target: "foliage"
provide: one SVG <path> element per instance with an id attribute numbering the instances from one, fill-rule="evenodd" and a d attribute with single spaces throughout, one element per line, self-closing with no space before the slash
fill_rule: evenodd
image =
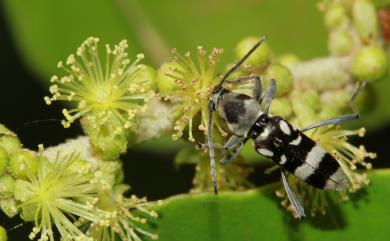
<path id="1" fill-rule="evenodd" d="M 366 129 L 348 130 L 334 125 L 310 131 L 306 134 L 335 157 L 348 179 L 348 190 L 337 195 L 318 190 L 291 175 L 289 179 L 293 188 L 299 191 L 304 205 L 312 215 L 324 214 L 300 224 L 294 221 L 295 212 L 286 198 L 285 191 L 275 184 L 244 192 L 253 186 L 247 179 L 255 163 L 250 161 L 252 154 L 239 156 L 233 165 L 217 167 L 220 190 L 231 190 L 218 196 L 189 194 L 166 199 L 164 204 L 125 194 L 129 187 L 124 183 L 120 155 L 137 143 L 145 143 L 168 133 L 175 140 L 190 142 L 182 148 L 176 159 L 176 165 L 189 164 L 195 165 L 192 193 L 209 192 L 211 188 L 207 146 L 203 151 L 195 149 L 207 142 L 207 125 L 214 125 L 213 141 L 222 146 L 230 136 L 225 124 L 217 115 L 210 124 L 208 106 L 212 89 L 220 80 L 219 71 L 224 72 L 241 59 L 261 36 L 248 36 L 240 41 L 227 38 L 225 34 L 236 28 L 240 38 L 257 32 L 260 19 L 261 33 L 267 32 L 270 38 L 254 52 L 250 58 L 232 74 L 231 78 L 256 75 L 262 77 L 265 88 L 275 78 L 278 88 L 271 110 L 272 114 L 282 116 L 297 128 L 302 128 L 314 122 L 352 112 L 347 104 L 357 87 L 367 80 L 367 85 L 356 101 L 361 112 L 375 123 L 383 123 L 390 115 L 390 111 L 386 107 L 389 65 L 386 27 L 376 5 L 368 0 L 325 0 L 318 3 L 328 35 L 328 52 L 325 56 L 325 33 L 320 26 L 320 15 L 314 11 L 311 3 L 297 4 L 293 1 L 256 3 L 244 1 L 236 22 L 226 18 L 228 11 L 216 18 L 215 13 L 234 7 L 233 1 L 226 1 L 222 10 L 205 1 L 197 3 L 202 9 L 195 16 L 179 22 L 166 12 L 173 11 L 170 6 L 176 6 L 178 11 L 185 9 L 182 2 L 171 0 L 156 11 L 148 1 L 79 1 L 53 2 L 45 0 L 32 3 L 19 0 L 7 0 L 4 4 L 22 54 L 31 68 L 45 79 L 54 71 L 54 62 L 65 57 L 80 42 L 80 47 L 63 62 L 56 64 L 64 73 L 51 77 L 50 96 L 43 97 L 48 105 L 55 101 L 65 102 L 69 106 L 63 110 L 65 129 L 79 119 L 85 135 L 46 149 L 39 145 L 39 151 L 24 149 L 16 134 L 0 125 L 0 207 L 9 218 L 19 214 L 22 219 L 35 223 L 29 238 L 54 241 L 54 227 L 63 240 L 142 240 L 153 239 L 170 240 L 253 240 L 266 237 L 271 240 L 330 238 L 340 235 L 347 237 L 354 236 L 357 228 L 364 228 L 365 220 L 358 217 L 358 212 L 379 216 L 384 209 L 383 201 L 388 191 L 389 171 L 374 171 L 367 173 L 373 166 L 367 159 L 375 159 L 377 154 L 366 151 L 365 147 L 352 145 L 347 138 L 353 136 L 363 137 Z M 181 49 L 192 45 L 204 31 L 204 24 L 211 28 L 222 21 L 223 27 L 201 40 L 211 45 L 214 39 L 229 50 L 198 46 L 196 53 L 172 49 L 173 59 L 169 62 L 166 41 Z M 229 80 L 225 87 L 250 96 L 253 83 L 241 83 Z M 289 30 L 286 21 L 304 27 L 298 34 Z M 107 43 L 103 49 L 99 44 L 100 40 L 90 35 L 102 36 L 106 42 L 120 42 L 112 47 Z M 381 227 L 389 224 L 389 218 L 384 216 L 374 221 Z M 152 22 L 161 30 L 168 29 L 163 38 L 157 34 Z M 311 21 L 294 17 L 297 12 L 304 12 Z M 146 65 L 139 63 L 145 56 L 139 53 L 141 46 L 146 53 Z M 366 197 L 380 204 L 367 204 L 362 201 Z M 257 26 L 248 30 L 241 23 L 248 20 L 249 26 Z M 215 153 L 219 159 L 224 153 L 218 149 Z M 266 171 L 271 172 L 279 167 L 275 166 Z M 172 22 L 178 25 L 172 32 Z M 351 199 L 342 206 L 338 203 Z M 72 17 L 62 14 L 72 12 Z M 91 17 L 85 17 L 87 10 Z M 97 26 L 95 19 L 101 20 Z M 377 97 L 379 102 L 371 101 Z M 291 211 L 291 217 L 285 210 Z"/>

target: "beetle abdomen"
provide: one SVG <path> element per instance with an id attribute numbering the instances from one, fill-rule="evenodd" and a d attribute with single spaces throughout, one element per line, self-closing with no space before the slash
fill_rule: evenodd
<path id="1" fill-rule="evenodd" d="M 279 117 L 271 117 L 269 122 L 254 140 L 254 147 L 257 152 L 271 159 L 277 164 L 281 166 L 286 170 L 311 185 L 317 188 L 324 189 L 341 191 L 346 189 L 348 185 L 344 174 L 337 160 L 314 141 L 298 130 L 293 127 L 286 121 Z"/>

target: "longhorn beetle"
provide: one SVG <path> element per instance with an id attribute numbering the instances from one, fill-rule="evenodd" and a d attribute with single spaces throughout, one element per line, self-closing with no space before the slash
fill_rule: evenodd
<path id="1" fill-rule="evenodd" d="M 330 190 L 341 191 L 346 189 L 348 185 L 344 172 L 336 160 L 313 140 L 306 136 L 304 132 L 321 126 L 339 124 L 344 122 L 358 119 L 359 115 L 353 105 L 353 101 L 360 89 L 364 86 L 365 82 L 361 83 L 350 99 L 350 105 L 354 114 L 344 115 L 318 122 L 299 130 L 279 116 L 273 116 L 267 112 L 276 92 L 276 85 L 275 80 L 271 80 L 267 89 L 263 93 L 261 77 L 255 76 L 250 76 L 239 78 L 233 81 L 256 81 L 253 90 L 253 97 L 232 91 L 223 87 L 224 82 L 232 82 L 226 79 L 266 40 L 265 35 L 251 48 L 246 55 L 224 74 L 221 80 L 213 89 L 208 104 L 208 130 L 207 134 L 211 173 L 214 191 L 217 195 L 217 180 L 215 169 L 215 147 L 223 148 L 224 152 L 220 163 L 225 164 L 235 159 L 247 140 L 252 139 L 255 150 L 260 154 L 270 159 L 280 166 L 282 181 L 288 197 L 299 218 L 305 217 L 303 208 L 289 186 L 286 176 L 285 171 L 293 174 L 307 183 L 317 188 Z M 226 125 L 232 135 L 223 147 L 213 144 L 212 137 L 212 112 L 217 112 Z"/>

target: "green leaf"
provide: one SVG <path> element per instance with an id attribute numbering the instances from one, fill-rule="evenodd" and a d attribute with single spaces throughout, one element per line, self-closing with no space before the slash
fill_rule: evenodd
<path id="1" fill-rule="evenodd" d="M 212 241 L 221 240 L 225 241 L 252 240 L 282 241 L 286 240 L 345 240 L 364 241 L 387 240 L 390 236 L 390 213 L 389 209 L 390 193 L 390 169 L 385 170 L 372 171 L 369 175 L 372 180 L 372 185 L 365 189 L 351 195 L 351 200 L 344 203 L 333 203 L 325 216 L 308 217 L 302 221 L 293 219 L 289 213 L 280 206 L 280 200 L 276 198 L 274 193 L 276 185 L 270 185 L 254 190 L 243 192 L 225 192 L 216 196 L 210 193 L 195 195 L 180 195 L 165 200 L 161 207 L 157 207 L 160 217 L 155 221 L 156 231 L 159 235 L 159 241 Z"/>

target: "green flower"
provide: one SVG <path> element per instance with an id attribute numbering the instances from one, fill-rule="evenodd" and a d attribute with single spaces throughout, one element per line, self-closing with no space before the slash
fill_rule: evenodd
<path id="1" fill-rule="evenodd" d="M 150 203 L 147 202 L 146 198 L 140 199 L 133 195 L 129 198 L 124 197 L 121 193 L 117 195 L 107 195 L 99 201 L 98 205 L 103 207 L 105 209 L 109 209 L 114 214 L 108 221 L 109 225 L 92 224 L 86 233 L 95 240 L 98 241 L 110 241 L 115 240 L 116 236 L 119 236 L 121 240 L 134 241 L 140 241 L 142 236 L 146 236 L 154 240 L 158 238 L 157 234 L 146 231 L 142 226 L 147 222 L 147 218 L 144 216 L 156 218 L 159 215 L 154 211 L 149 209 Z"/>
<path id="2" fill-rule="evenodd" d="M 47 240 L 54 241 L 53 230 L 53 225 L 57 228 L 62 238 L 66 240 L 92 240 L 83 233 L 79 228 L 76 221 L 78 219 L 87 220 L 91 223 L 96 223 L 100 225 L 108 225 L 107 220 L 112 217 L 112 213 L 100 210 L 95 205 L 98 200 L 97 195 L 100 186 L 93 182 L 94 177 L 91 173 L 87 173 L 72 172 L 72 167 L 78 159 L 78 155 L 73 154 L 62 157 L 59 154 L 55 160 L 50 161 L 42 155 L 42 151 L 40 151 L 39 160 L 39 166 L 37 174 L 29 172 L 27 176 L 27 181 L 20 179 L 16 181 L 14 194 L 16 199 L 20 204 L 22 218 L 27 221 L 34 221 L 34 227 L 28 238 L 33 239 L 40 233 L 40 240 Z"/>
<path id="3" fill-rule="evenodd" d="M 131 63 L 125 51 L 128 46 L 127 41 L 123 40 L 112 48 L 106 44 L 105 61 L 100 61 L 98 38 L 90 37 L 78 48 L 76 55 L 72 54 L 69 56 L 65 65 L 62 61 L 58 63 L 58 67 L 64 70 L 68 74 L 60 78 L 55 75 L 51 78 L 52 86 L 50 87 L 51 97 L 45 97 L 45 102 L 49 105 L 54 101 L 60 100 L 75 103 L 76 107 L 69 110 L 64 108 L 63 112 L 65 119 L 63 122 L 64 127 L 68 127 L 77 119 L 84 116 L 96 127 L 100 126 L 110 119 L 114 117 L 120 121 L 121 125 L 116 128 L 120 131 L 122 127 L 126 129 L 132 126 L 134 122 L 132 121 L 136 113 L 145 109 L 144 103 L 149 99 L 152 94 L 138 78 L 145 66 L 143 65 L 137 65 L 139 61 L 144 58 L 144 54 L 137 55 L 137 59 Z"/>
<path id="4" fill-rule="evenodd" d="M 219 56 L 222 54 L 223 50 L 221 49 L 214 48 L 208 56 L 202 47 L 198 47 L 197 56 L 196 55 L 197 63 L 192 59 L 189 51 L 183 57 L 173 48 L 174 62 L 177 67 L 170 67 L 164 74 L 173 80 L 177 87 L 175 88 L 170 88 L 164 99 L 170 99 L 174 104 L 172 112 L 176 121 L 174 125 L 175 134 L 172 135 L 172 139 L 176 140 L 183 135 L 184 128 L 188 127 L 188 139 L 193 142 L 195 140 L 193 132 L 193 128 L 196 128 L 204 133 L 206 132 L 208 113 L 208 103 L 212 88 L 218 81 L 215 71 Z M 194 119 L 199 115 L 199 120 Z M 223 133 L 224 133 L 221 128 L 218 129 Z M 215 126 L 219 127 L 218 122 Z"/>

